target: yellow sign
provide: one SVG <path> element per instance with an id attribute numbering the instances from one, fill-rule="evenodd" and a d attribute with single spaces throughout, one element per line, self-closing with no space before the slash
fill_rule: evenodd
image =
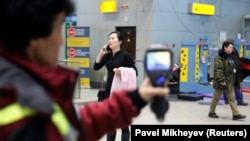
<path id="1" fill-rule="evenodd" d="M 215 15 L 215 6 L 210 4 L 198 3 L 192 3 L 190 6 L 190 13 L 194 14 L 207 15 Z"/>
<path id="2" fill-rule="evenodd" d="M 101 1 L 100 4 L 99 9 L 100 7 L 100 12 L 103 13 L 110 13 L 117 12 L 117 5 L 116 0 L 107 0 L 105 1 Z"/>
<path id="3" fill-rule="evenodd" d="M 243 58 L 244 52 L 244 50 L 243 45 L 240 45 L 240 54 L 239 52 L 241 58 L 242 56 Z"/>
<path id="4" fill-rule="evenodd" d="M 181 48 L 180 60 L 181 66 L 183 66 L 180 73 L 180 82 L 187 82 L 188 80 L 188 64 L 189 66 L 188 61 L 188 50 L 189 52 L 188 48 Z"/>
<path id="5" fill-rule="evenodd" d="M 246 54 L 246 56 L 250 56 L 250 51 L 247 51 Z"/>
<path id="6" fill-rule="evenodd" d="M 203 51 L 203 56 L 206 57 L 208 56 L 208 51 Z"/>
<path id="7" fill-rule="evenodd" d="M 83 86 L 90 86 L 90 78 L 80 78 L 80 85 Z"/>
<path id="8" fill-rule="evenodd" d="M 90 66 L 90 62 L 89 64 L 90 60 L 89 58 L 69 58 L 66 60 L 70 61 L 68 62 L 68 66 L 77 67 L 78 64 L 74 63 L 75 62 L 80 62 L 80 67 L 87 68 Z M 72 62 L 73 63 L 70 62 L 71 60 Z"/>
<path id="9" fill-rule="evenodd" d="M 89 47 L 90 45 L 90 38 L 88 37 L 71 37 L 73 38 L 69 37 L 67 39 L 67 47 Z"/>
<path id="10" fill-rule="evenodd" d="M 195 60 L 195 82 L 198 82 L 199 78 L 199 69 L 200 57 L 199 59 L 200 53 L 199 55 L 200 51 L 200 45 L 196 45 L 196 49 Z"/>

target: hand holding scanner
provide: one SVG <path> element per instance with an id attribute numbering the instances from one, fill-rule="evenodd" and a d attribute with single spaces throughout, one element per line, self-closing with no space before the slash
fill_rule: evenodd
<path id="1" fill-rule="evenodd" d="M 146 51 L 144 61 L 144 67 L 147 75 L 150 79 L 151 82 L 153 86 L 158 87 L 164 87 L 165 84 L 168 80 L 171 75 L 172 71 L 172 51 L 169 49 L 165 48 L 161 47 L 163 48 L 151 48 Z M 157 96 L 156 96 L 152 102 L 151 105 L 151 110 L 155 113 L 157 118 L 159 121 L 163 121 L 164 119 L 165 114 L 167 111 L 169 106 L 168 102 L 165 97 Z"/>

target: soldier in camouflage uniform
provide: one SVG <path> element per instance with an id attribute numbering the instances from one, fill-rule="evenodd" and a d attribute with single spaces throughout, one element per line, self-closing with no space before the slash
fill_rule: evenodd
<path id="1" fill-rule="evenodd" d="M 232 115 L 233 115 L 232 119 L 235 120 L 242 119 L 246 118 L 246 116 L 239 113 L 238 108 L 235 102 L 234 85 L 235 85 L 237 68 L 234 60 L 232 54 L 234 42 L 226 41 L 222 43 L 222 49 L 219 50 L 218 56 L 215 57 L 214 62 L 214 78 L 213 83 L 214 93 L 212 101 L 210 107 L 208 116 L 212 118 L 219 118 L 219 117 L 215 112 L 216 106 L 224 90 L 225 91 L 226 91 L 228 99 L 229 104 L 232 111 Z"/>

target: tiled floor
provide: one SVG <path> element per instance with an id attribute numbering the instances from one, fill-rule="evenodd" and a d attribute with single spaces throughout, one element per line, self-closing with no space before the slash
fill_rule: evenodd
<path id="1" fill-rule="evenodd" d="M 132 124 L 250 124 L 250 106 L 240 106 L 238 107 L 241 114 L 243 114 L 247 116 L 248 117 L 244 120 L 238 121 L 233 121 L 231 111 L 229 105 L 225 105 L 223 101 L 220 101 L 217 107 L 216 112 L 220 117 L 217 119 L 208 118 L 207 114 L 208 114 L 209 105 L 211 100 L 211 98 L 204 98 L 203 100 L 195 101 L 189 101 L 176 99 L 178 98 L 174 94 L 169 96 L 169 100 L 170 106 L 169 110 L 166 115 L 165 120 L 162 122 L 158 122 L 160 121 L 156 120 L 155 116 L 151 111 L 149 107 L 150 106 L 147 106 L 142 110 L 140 115 L 136 118 L 134 120 Z M 75 104 L 76 103 L 84 103 L 96 101 L 97 97 L 96 96 L 98 90 L 96 89 L 82 89 L 80 99 L 74 99 Z M 250 104 L 250 95 L 248 94 L 244 94 L 244 101 Z M 118 129 L 116 141 L 120 141 L 120 130 Z M 98 141 L 106 141 L 105 136 Z"/>

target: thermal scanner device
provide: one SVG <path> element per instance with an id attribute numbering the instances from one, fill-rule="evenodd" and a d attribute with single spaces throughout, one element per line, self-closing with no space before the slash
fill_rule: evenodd
<path id="1" fill-rule="evenodd" d="M 144 61 L 144 66 L 146 73 L 149 78 L 151 82 L 154 87 L 164 87 L 167 81 L 169 80 L 172 73 L 172 65 L 173 67 L 172 58 L 173 54 L 171 50 L 167 48 L 160 47 L 158 48 L 150 48 L 146 50 Z M 157 118 L 159 121 L 163 121 L 165 116 L 165 114 L 168 110 L 169 106 L 169 104 L 165 96 L 156 96 L 152 102 L 151 105 L 151 110 L 155 113 Z"/>

